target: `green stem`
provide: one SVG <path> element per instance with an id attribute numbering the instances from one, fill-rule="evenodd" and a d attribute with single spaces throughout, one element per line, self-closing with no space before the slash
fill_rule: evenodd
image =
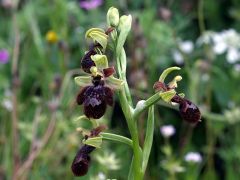
<path id="1" fill-rule="evenodd" d="M 161 98 L 159 94 L 159 92 L 155 94 L 149 98 L 144 102 L 142 103 L 144 104 L 139 105 L 137 104 L 136 108 L 134 110 L 134 119 L 137 119 L 142 112 L 147 109 L 154 104 L 158 102 Z"/>
<path id="2" fill-rule="evenodd" d="M 203 2 L 204 4 L 203 0 L 199 0 L 198 9 L 198 21 L 199 25 L 200 33 L 203 34 L 205 30 L 204 18 L 203 9 Z"/>
<path id="3" fill-rule="evenodd" d="M 138 180 L 140 180 L 144 177 L 143 176 L 141 169 L 141 159 L 142 161 L 141 149 L 139 143 L 138 131 L 136 122 L 133 117 L 133 113 L 131 109 L 131 107 L 128 103 L 124 89 L 119 92 L 119 98 L 122 109 L 123 112 L 126 119 L 129 130 L 132 138 L 133 146 L 134 159 L 133 160 L 134 178 Z M 127 83 L 126 81 L 125 83 Z"/>
<path id="4" fill-rule="evenodd" d="M 129 145 L 132 149 L 133 145 L 132 140 L 123 136 L 115 134 L 110 133 L 106 133 L 102 132 L 101 135 L 103 138 L 104 139 L 114 141 L 123 143 Z"/>

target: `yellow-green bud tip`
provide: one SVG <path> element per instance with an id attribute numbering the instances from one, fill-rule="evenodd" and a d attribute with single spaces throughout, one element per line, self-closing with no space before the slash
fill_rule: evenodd
<path id="1" fill-rule="evenodd" d="M 117 8 L 113 7 L 109 8 L 109 9 L 107 13 L 107 21 L 109 26 L 113 27 L 117 27 L 119 23 L 119 12 Z"/>

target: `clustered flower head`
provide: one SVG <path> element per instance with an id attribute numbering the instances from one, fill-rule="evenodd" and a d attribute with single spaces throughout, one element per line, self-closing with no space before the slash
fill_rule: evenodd
<path id="1" fill-rule="evenodd" d="M 206 44 L 210 45 L 214 54 L 219 55 L 226 53 L 226 59 L 228 63 L 233 64 L 240 61 L 240 34 L 234 29 L 227 29 L 229 30 L 224 30 L 220 32 L 208 31 L 207 31 L 201 36 L 199 38 L 197 42 L 199 45 Z"/>

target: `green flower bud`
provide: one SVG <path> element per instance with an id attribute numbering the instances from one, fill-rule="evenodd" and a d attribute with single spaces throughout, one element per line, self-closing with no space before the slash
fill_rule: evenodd
<path id="1" fill-rule="evenodd" d="M 130 15 L 126 16 L 128 15 L 124 15 L 120 17 L 120 21 L 118 27 L 120 31 L 125 31 L 127 33 L 130 31 L 132 22 L 132 16 Z"/>
<path id="2" fill-rule="evenodd" d="M 112 7 L 110 8 L 109 9 L 107 13 L 107 21 L 109 26 L 113 27 L 117 27 L 119 23 L 119 13 L 117 8 Z"/>

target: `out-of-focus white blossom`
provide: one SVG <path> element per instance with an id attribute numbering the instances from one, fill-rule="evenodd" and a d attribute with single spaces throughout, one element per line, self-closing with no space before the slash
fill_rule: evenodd
<path id="1" fill-rule="evenodd" d="M 210 78 L 209 74 L 203 74 L 201 77 L 201 79 L 203 82 L 207 82 Z"/>
<path id="2" fill-rule="evenodd" d="M 201 163 L 202 161 L 202 155 L 201 157 L 200 153 L 196 152 L 190 152 L 186 154 L 184 158 L 186 162 L 197 163 Z"/>
<path id="3" fill-rule="evenodd" d="M 237 31 L 233 29 L 228 29 L 230 30 L 225 30 L 221 32 L 217 32 L 209 31 L 205 32 L 197 41 L 198 45 L 207 44 L 211 46 L 213 51 L 216 55 L 220 55 L 226 53 L 226 58 L 227 62 L 231 64 L 235 63 L 240 60 L 240 35 Z"/>
<path id="4" fill-rule="evenodd" d="M 99 172 L 97 176 L 98 176 L 98 180 L 105 180 L 106 179 L 106 175 L 104 173 L 100 172 Z"/>
<path id="5" fill-rule="evenodd" d="M 184 60 L 182 55 L 179 51 L 175 50 L 174 50 L 172 54 L 173 58 L 177 65 L 178 64 L 183 64 Z"/>
<path id="6" fill-rule="evenodd" d="M 175 130 L 174 126 L 170 125 L 165 125 L 161 127 L 160 126 L 160 131 L 163 136 L 167 138 L 170 137 L 175 134 Z"/>
<path id="7" fill-rule="evenodd" d="M 194 45 L 192 41 L 186 40 L 188 41 L 183 41 L 179 43 L 179 47 L 181 51 L 187 54 L 189 54 L 193 51 L 194 47 Z"/>
<path id="8" fill-rule="evenodd" d="M 240 72 L 240 64 L 235 64 L 234 66 L 234 70 L 238 72 Z"/>
<path id="9" fill-rule="evenodd" d="M 2 101 L 2 105 L 6 110 L 11 111 L 13 110 L 13 106 L 12 102 L 8 99 L 6 99 Z"/>
<path id="10" fill-rule="evenodd" d="M 104 153 L 103 155 L 96 155 L 96 160 L 101 164 L 108 168 L 110 170 L 116 170 L 120 168 L 120 160 L 115 157 L 117 156 L 113 153 L 105 152 Z"/>
<path id="11" fill-rule="evenodd" d="M 206 31 L 205 33 L 198 38 L 196 43 L 198 44 L 196 45 L 200 45 L 200 46 L 204 44 L 210 44 L 212 41 L 212 37 L 214 33 L 213 31 Z"/>
<path id="12" fill-rule="evenodd" d="M 228 49 L 226 57 L 227 61 L 231 64 L 234 63 L 240 59 L 240 51 L 239 53 L 238 49 L 234 48 L 229 48 L 229 51 Z"/>
<path id="13" fill-rule="evenodd" d="M 216 40 L 214 46 L 213 44 L 213 49 L 214 53 L 216 53 L 218 55 L 223 54 L 227 49 L 227 44 L 225 42 L 221 41 L 217 42 Z"/>

